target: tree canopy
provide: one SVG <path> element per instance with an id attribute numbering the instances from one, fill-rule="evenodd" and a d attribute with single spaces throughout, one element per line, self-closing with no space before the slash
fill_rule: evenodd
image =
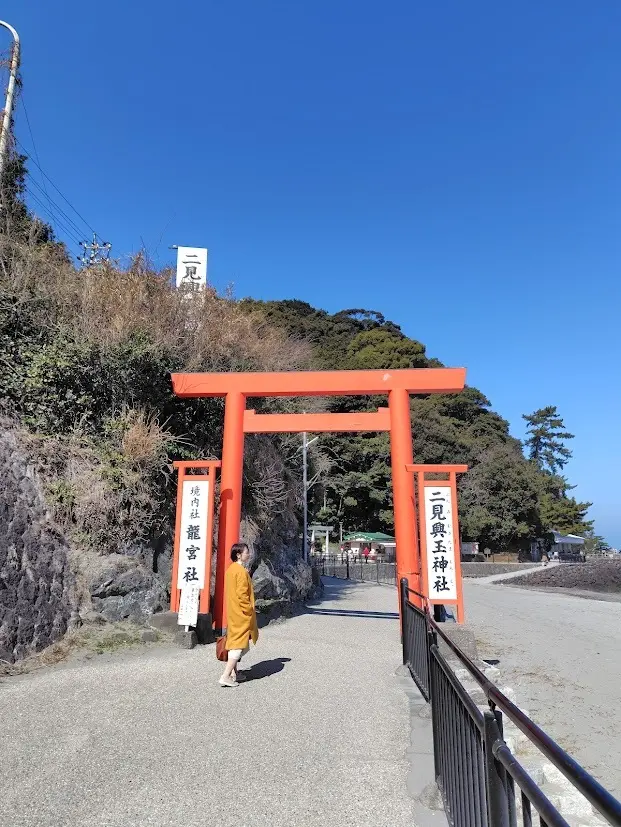
<path id="1" fill-rule="evenodd" d="M 541 471 L 555 474 L 563 469 L 573 454 L 566 445 L 566 441 L 573 439 L 574 435 L 565 430 L 563 420 L 558 413 L 557 407 L 551 405 L 537 410 L 531 414 L 522 416 L 527 423 L 527 430 L 528 434 L 525 444 L 529 457 Z"/>
<path id="2" fill-rule="evenodd" d="M 527 548 L 531 540 L 555 530 L 581 533 L 592 527 L 586 516 L 589 503 L 580 503 L 568 495 L 570 487 L 564 478 L 556 476 L 571 455 L 564 443 L 573 436 L 567 433 L 556 408 L 551 405 L 525 417 L 530 425 L 525 457 L 521 443 L 510 435 L 508 422 L 495 411 L 484 394 L 472 386 L 457 394 L 413 397 L 411 403 L 415 460 L 425 463 L 466 463 L 471 469 L 460 482 L 460 520 L 463 540 L 477 541 L 495 550 Z M 428 357 L 424 344 L 405 335 L 397 325 L 375 310 L 351 309 L 331 314 L 298 300 L 263 302 L 244 298 L 242 307 L 284 329 L 290 336 L 310 342 L 317 369 L 392 369 L 442 366 L 438 360 Z M 394 531 L 388 434 L 321 435 L 310 453 L 329 467 L 310 493 L 311 513 L 322 522 L 342 523 L 344 530 Z M 329 411 L 371 410 L 387 401 L 381 398 L 338 397 L 327 401 Z"/>

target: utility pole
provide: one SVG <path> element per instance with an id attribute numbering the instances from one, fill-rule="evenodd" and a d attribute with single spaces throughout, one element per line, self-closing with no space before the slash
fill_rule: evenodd
<path id="1" fill-rule="evenodd" d="M 303 557 L 305 562 L 308 563 L 308 496 L 308 476 L 307 461 L 308 447 L 307 434 L 305 431 L 302 436 L 303 438 L 302 446 L 303 460 Z"/>
<path id="2" fill-rule="evenodd" d="M 307 432 L 303 432 L 302 437 L 303 473 L 303 560 L 308 563 L 309 556 L 308 547 L 308 491 L 310 486 L 316 481 L 317 477 L 313 478 L 309 486 L 308 477 L 308 446 L 319 438 L 315 437 L 309 441 Z"/>
<path id="3" fill-rule="evenodd" d="M 112 245 L 108 242 L 100 242 L 94 232 L 92 242 L 89 243 L 85 241 L 80 242 L 80 246 L 83 248 L 84 252 L 82 256 L 78 256 L 78 260 L 86 267 L 98 264 L 108 260 L 110 251 Z"/>
<path id="4" fill-rule="evenodd" d="M 0 21 L 0 26 L 9 30 L 13 37 L 13 45 L 11 53 L 9 82 L 7 88 L 5 106 L 2 118 L 2 124 L 0 134 L 0 182 L 3 182 L 3 176 L 8 150 L 12 118 L 12 112 L 20 58 L 20 41 L 17 31 L 9 24 L 4 21 Z"/>

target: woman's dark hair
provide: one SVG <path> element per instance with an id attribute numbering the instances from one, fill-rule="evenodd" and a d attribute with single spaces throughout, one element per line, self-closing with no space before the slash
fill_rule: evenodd
<path id="1" fill-rule="evenodd" d="M 249 546 L 245 543 L 237 543 L 232 545 L 230 555 L 232 561 L 235 562 L 238 560 L 238 555 L 241 555 Z"/>

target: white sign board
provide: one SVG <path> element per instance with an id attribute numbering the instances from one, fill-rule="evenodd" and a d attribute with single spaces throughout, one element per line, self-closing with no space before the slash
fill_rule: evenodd
<path id="1" fill-rule="evenodd" d="M 457 600 L 457 580 L 455 560 L 455 543 L 453 533 L 453 505 L 450 485 L 440 484 L 431 486 L 427 484 L 424 488 L 425 524 L 425 537 L 426 541 L 428 596 L 431 601 L 440 603 L 444 600 Z"/>
<path id="2" fill-rule="evenodd" d="M 181 590 L 181 594 L 178 615 L 178 625 L 187 626 L 196 626 L 198 615 L 200 588 L 191 586 L 185 587 Z"/>
<path id="3" fill-rule="evenodd" d="M 201 589 L 205 586 L 205 573 L 208 521 L 209 489 L 209 479 L 190 478 L 183 481 L 179 546 L 179 559 L 177 588 L 182 589 L 189 587 L 197 587 Z"/>
<path id="4" fill-rule="evenodd" d="M 207 279 L 207 261 L 208 249 L 202 248 L 178 247 L 177 254 L 176 288 L 184 288 L 192 292 L 198 291 L 206 287 Z"/>

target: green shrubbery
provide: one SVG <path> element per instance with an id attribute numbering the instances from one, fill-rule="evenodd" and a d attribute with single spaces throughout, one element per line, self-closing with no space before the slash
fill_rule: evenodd
<path id="1" fill-rule="evenodd" d="M 22 428 L 22 438 L 41 471 L 56 518 L 77 542 L 103 553 L 125 552 L 137 546 L 155 545 L 170 538 L 175 498 L 171 459 L 220 456 L 222 432 L 222 400 L 180 400 L 173 395 L 170 372 L 186 370 L 267 370 L 310 366 L 308 348 L 211 290 L 188 299 L 170 288 L 170 272 L 155 273 L 140 256 L 125 271 L 108 265 L 77 272 L 51 245 L 10 244 L 3 238 L 4 267 L 0 279 L 0 373 L 3 412 Z M 295 509 L 299 499 L 299 479 L 288 471 L 286 443 L 275 437 L 249 438 L 245 507 L 247 516 L 260 524 Z"/>
<path id="2" fill-rule="evenodd" d="M 478 541 L 496 551 L 527 549 L 532 539 L 546 535 L 552 529 L 582 532 L 591 526 L 585 517 L 588 505 L 568 496 L 570 485 L 534 456 L 525 457 L 521 443 L 510 435 L 508 422 L 491 409 L 490 401 L 478 390 L 469 386 L 461 394 L 414 397 L 411 402 L 415 460 L 422 463 L 465 463 L 472 469 L 460 479 L 460 521 L 464 540 Z M 248 298 L 242 305 L 250 312 L 263 314 L 264 318 L 293 336 L 304 337 L 312 344 L 315 363 L 320 368 L 357 369 L 391 369 L 441 366 L 439 361 L 426 356 L 424 344 L 405 336 L 396 324 L 386 320 L 380 312 L 354 309 L 332 315 L 299 301 L 258 302 Z M 344 530 L 393 531 L 389 442 L 387 434 L 351 434 L 323 436 L 313 447 L 313 457 L 327 469 L 313 490 L 313 513 L 321 523 L 334 524 L 343 523 Z M 329 400 L 331 411 L 370 410 L 387 400 L 344 397 Z M 543 423 L 544 444 L 563 460 L 563 453 L 554 452 L 560 438 L 553 419 Z M 540 414 L 557 410 L 551 407 L 533 415 L 540 424 Z"/>

